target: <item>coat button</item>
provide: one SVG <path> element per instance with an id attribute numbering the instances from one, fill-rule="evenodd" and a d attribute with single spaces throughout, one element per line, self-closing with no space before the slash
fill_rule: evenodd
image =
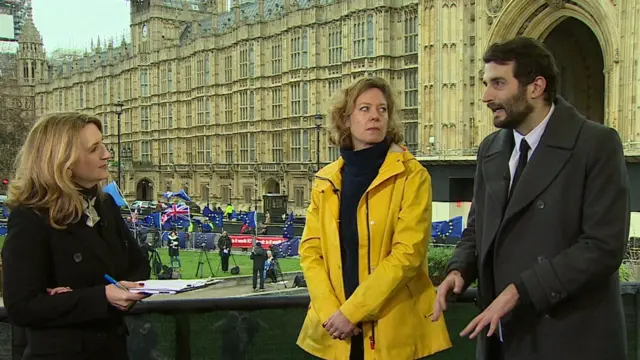
<path id="1" fill-rule="evenodd" d="M 536 205 L 539 209 L 543 209 L 545 206 L 544 201 L 540 200 L 539 199 L 536 203 Z"/>
<path id="2" fill-rule="evenodd" d="M 370 222 L 370 225 L 374 225 L 375 223 L 372 219 Z"/>
<path id="3" fill-rule="evenodd" d="M 559 296 L 560 295 L 556 292 L 551 292 L 551 297 L 555 299 L 557 299 Z"/>

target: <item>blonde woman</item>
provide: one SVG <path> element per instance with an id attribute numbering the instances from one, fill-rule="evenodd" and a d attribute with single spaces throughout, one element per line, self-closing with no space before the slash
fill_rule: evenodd
<path id="1" fill-rule="evenodd" d="M 331 112 L 332 142 L 341 148 L 341 157 L 318 172 L 315 177 L 304 231 L 299 248 L 301 263 L 311 299 L 311 303 L 297 344 L 311 354 L 323 359 L 378 360 L 396 359 L 400 360 L 421 359 L 452 346 L 443 318 L 433 323 L 430 318 L 436 293 L 427 273 L 426 254 L 431 228 L 431 186 L 429 174 L 413 156 L 400 145 L 402 138 L 395 112 L 397 108 L 389 84 L 381 78 L 367 77 L 359 80 L 344 90 Z"/>
<path id="2" fill-rule="evenodd" d="M 37 122 L 30 132 L 17 158 L 15 177 L 10 183 L 7 203 L 11 210 L 8 222 L 8 233 L 2 252 L 4 278 L 3 289 L 4 302 L 11 324 L 26 328 L 27 344 L 23 359 L 93 359 L 115 360 L 127 359 L 126 336 L 127 332 L 122 313 L 145 296 L 123 289 L 137 287 L 136 283 L 121 280 L 143 280 L 149 277 L 149 267 L 138 245 L 129 232 L 114 200 L 100 191 L 98 184 L 109 177 L 107 162 L 111 156 L 103 143 L 101 123 L 97 118 L 77 113 L 62 113 L 44 117 Z M 105 273 L 120 282 L 120 288 L 105 281 Z M 65 289 L 55 293 L 46 289 Z"/>

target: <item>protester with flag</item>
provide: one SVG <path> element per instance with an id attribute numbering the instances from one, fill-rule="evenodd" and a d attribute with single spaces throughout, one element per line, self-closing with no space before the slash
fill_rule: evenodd
<path id="1" fill-rule="evenodd" d="M 28 340 L 25 354 L 33 354 L 31 358 L 62 359 L 127 359 L 127 326 L 124 321 L 124 313 L 145 296 L 125 290 L 138 286 L 137 281 L 149 279 L 150 268 L 140 248 L 128 229 L 113 197 L 102 192 L 98 185 L 109 177 L 107 163 L 111 157 L 102 140 L 102 123 L 95 117 L 78 113 L 61 113 L 43 117 L 33 127 L 17 157 L 15 177 L 10 183 L 7 204 L 11 210 L 8 222 L 8 233 L 2 251 L 3 279 L 3 298 L 10 324 L 26 328 Z M 120 283 L 112 284 L 104 278 L 108 275 Z"/>
<path id="2" fill-rule="evenodd" d="M 341 157 L 318 172 L 315 177 L 304 230 L 299 249 L 301 264 L 311 300 L 310 307 L 298 339 L 298 345 L 311 354 L 322 359 L 408 359 L 425 358 L 452 346 L 444 320 L 432 321 L 428 314 L 436 297 L 435 288 L 427 275 L 425 263 L 431 228 L 432 206 L 430 177 L 426 169 L 404 148 L 398 145 L 403 139 L 395 112 L 397 107 L 389 84 L 381 78 L 365 76 L 344 90 L 331 112 L 332 142 L 341 148 Z"/>

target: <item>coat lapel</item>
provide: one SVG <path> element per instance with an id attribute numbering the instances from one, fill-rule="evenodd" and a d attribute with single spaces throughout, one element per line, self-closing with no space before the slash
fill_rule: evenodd
<path id="1" fill-rule="evenodd" d="M 492 142 L 483 158 L 481 159 L 483 176 L 487 190 L 494 202 L 491 205 L 487 204 L 487 211 L 492 214 L 496 214 L 496 216 L 486 217 L 485 227 L 483 237 L 487 240 L 482 243 L 482 259 L 495 238 L 502 221 L 502 215 L 506 206 L 510 176 L 509 167 L 509 160 L 513 150 L 514 142 L 513 133 L 509 130 L 500 130 Z"/>
<path id="2" fill-rule="evenodd" d="M 111 258 L 111 252 L 106 242 L 101 239 L 94 230 L 85 224 L 86 216 L 83 215 L 80 221 L 68 227 L 68 231 L 75 237 L 77 242 L 84 251 L 92 253 L 102 264 L 106 270 L 108 270 L 110 274 L 113 274 L 113 268 Z"/>
<path id="3" fill-rule="evenodd" d="M 391 152 L 387 154 L 387 155 L 382 165 L 381 166 L 377 176 L 374 179 L 366 191 L 365 194 L 370 191 L 383 182 L 388 179 L 404 171 L 405 167 L 403 163 L 404 158 L 403 153 L 399 152 Z"/>
<path id="4" fill-rule="evenodd" d="M 94 206 L 99 209 L 100 219 L 100 223 L 95 225 L 93 228 L 86 225 L 87 216 L 83 214 L 80 221 L 68 227 L 68 231 L 72 234 L 83 249 L 83 250 L 94 254 L 104 267 L 100 270 L 107 270 L 111 276 L 118 276 L 118 270 L 122 268 L 124 259 L 121 255 L 123 252 L 118 241 L 121 237 L 117 233 L 114 221 L 113 212 L 109 207 L 109 203 L 98 198 Z"/>
<path id="5" fill-rule="evenodd" d="M 558 97 L 555 110 L 550 119 L 538 145 L 531 157 L 510 200 L 505 212 L 503 223 L 505 223 L 516 214 L 531 203 L 544 189 L 548 187 L 565 165 L 569 159 L 576 142 L 581 127 L 584 121 L 573 107 Z"/>
<path id="6" fill-rule="evenodd" d="M 113 202 L 107 201 L 104 199 L 99 199 L 100 203 L 101 225 L 100 223 L 99 231 L 103 240 L 111 250 L 109 261 L 114 268 L 112 270 L 113 276 L 118 276 L 121 270 L 126 269 L 128 261 L 126 248 L 127 244 L 126 241 L 128 234 L 121 234 L 115 221 L 120 221 L 121 214 L 114 212 Z M 103 196 L 109 196 L 111 195 L 103 194 Z M 127 228 L 125 231 L 129 231 Z"/>

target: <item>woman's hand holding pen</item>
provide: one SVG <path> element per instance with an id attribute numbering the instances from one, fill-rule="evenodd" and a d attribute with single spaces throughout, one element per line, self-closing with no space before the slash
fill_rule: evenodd
<path id="1" fill-rule="evenodd" d="M 106 296 L 109 303 L 120 310 L 126 311 L 138 301 L 143 299 L 148 296 L 143 293 L 137 293 L 129 292 L 127 289 L 142 287 L 142 285 L 138 283 L 126 281 L 121 281 L 117 283 L 119 286 L 112 284 L 105 287 Z"/>

